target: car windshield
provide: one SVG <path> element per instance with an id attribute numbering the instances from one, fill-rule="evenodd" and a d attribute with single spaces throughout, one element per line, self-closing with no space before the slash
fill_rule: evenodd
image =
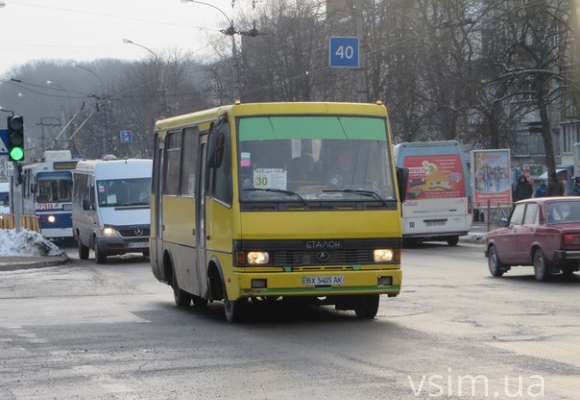
<path id="1" fill-rule="evenodd" d="M 238 159 L 240 198 L 242 202 L 271 201 L 302 202 L 311 200 L 322 201 L 349 200 L 364 201 L 391 200 L 395 198 L 393 181 L 387 141 L 386 122 L 383 118 L 340 116 L 280 116 L 241 118 L 238 125 L 239 136 Z"/>
<path id="2" fill-rule="evenodd" d="M 546 207 L 547 221 L 548 224 L 565 223 L 580 223 L 580 199 L 577 201 L 555 201 L 548 203 Z"/>

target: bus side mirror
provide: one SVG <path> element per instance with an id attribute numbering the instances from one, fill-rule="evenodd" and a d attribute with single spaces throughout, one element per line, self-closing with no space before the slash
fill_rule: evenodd
<path id="1" fill-rule="evenodd" d="M 32 184 L 30 187 L 30 192 L 32 193 L 36 193 L 37 186 L 35 185 L 37 184 Z"/>
<path id="2" fill-rule="evenodd" d="M 399 169 L 399 166 L 396 170 L 397 181 L 398 193 L 399 191 L 399 196 L 401 203 L 405 201 L 406 199 L 409 172 L 408 168 L 400 167 Z"/>
<path id="3" fill-rule="evenodd" d="M 224 154 L 225 142 L 225 138 L 224 134 L 215 132 L 209 135 L 208 148 L 208 166 L 211 168 L 217 168 L 221 166 L 223 160 Z"/>
<path id="4" fill-rule="evenodd" d="M 85 199 L 82 202 L 83 211 L 84 210 L 86 211 L 91 209 L 90 206 L 89 200 Z"/>

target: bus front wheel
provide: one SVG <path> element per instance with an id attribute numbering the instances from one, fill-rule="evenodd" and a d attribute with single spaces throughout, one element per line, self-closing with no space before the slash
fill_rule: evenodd
<path id="1" fill-rule="evenodd" d="M 242 322 L 245 318 L 247 310 L 248 304 L 246 299 L 234 300 L 232 301 L 227 299 L 227 294 L 224 299 L 224 308 L 226 320 L 229 322 Z"/>
<path id="2" fill-rule="evenodd" d="M 376 315 L 378 311 L 379 303 L 379 294 L 373 294 L 371 295 L 362 295 L 357 298 L 355 303 L 354 309 L 356 316 L 360 319 L 373 319 Z"/>

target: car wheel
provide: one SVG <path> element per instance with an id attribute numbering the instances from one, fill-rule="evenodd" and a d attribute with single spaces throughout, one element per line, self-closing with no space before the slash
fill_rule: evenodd
<path id="1" fill-rule="evenodd" d="M 79 259 L 83 260 L 87 260 L 89 256 L 89 247 L 84 245 L 83 244 L 79 237 L 77 240 L 77 245 L 78 249 Z"/>
<path id="2" fill-rule="evenodd" d="M 372 319 L 376 316 L 379 306 L 379 294 L 373 294 L 371 295 L 363 295 L 359 296 L 356 300 L 356 304 L 354 310 L 357 318 L 362 319 Z"/>
<path id="3" fill-rule="evenodd" d="M 488 267 L 491 275 L 495 277 L 500 277 L 504 274 L 506 266 L 499 260 L 495 246 L 490 246 L 488 253 Z"/>
<path id="4" fill-rule="evenodd" d="M 171 284 L 173 291 L 175 304 L 179 307 L 189 307 L 191 302 L 192 298 L 190 294 L 184 291 L 179 288 L 177 280 L 175 271 L 173 271 L 172 281 Z"/>
<path id="5" fill-rule="evenodd" d="M 97 241 L 95 241 L 95 245 L 94 249 L 95 255 L 95 260 L 97 264 L 106 264 L 107 260 L 107 256 L 100 248 Z"/>
<path id="6" fill-rule="evenodd" d="M 458 244 L 459 240 L 459 236 L 452 236 L 448 238 L 447 237 L 447 242 L 449 246 L 456 246 Z"/>
<path id="7" fill-rule="evenodd" d="M 545 257 L 541 250 L 537 250 L 534 254 L 534 274 L 537 281 L 546 281 L 550 275 L 550 263 Z"/>

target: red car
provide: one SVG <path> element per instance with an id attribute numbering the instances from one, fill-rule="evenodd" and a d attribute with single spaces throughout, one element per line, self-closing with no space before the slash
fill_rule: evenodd
<path id="1" fill-rule="evenodd" d="M 580 270 L 580 197 L 548 197 L 527 199 L 515 203 L 508 220 L 503 220 L 499 223 L 500 228 L 489 232 L 484 237 L 485 249 L 489 270 L 492 276 L 500 277 L 514 266 L 533 266 L 536 280 L 541 281 L 547 280 L 550 275 L 561 272 L 565 274 L 571 274 Z"/>

